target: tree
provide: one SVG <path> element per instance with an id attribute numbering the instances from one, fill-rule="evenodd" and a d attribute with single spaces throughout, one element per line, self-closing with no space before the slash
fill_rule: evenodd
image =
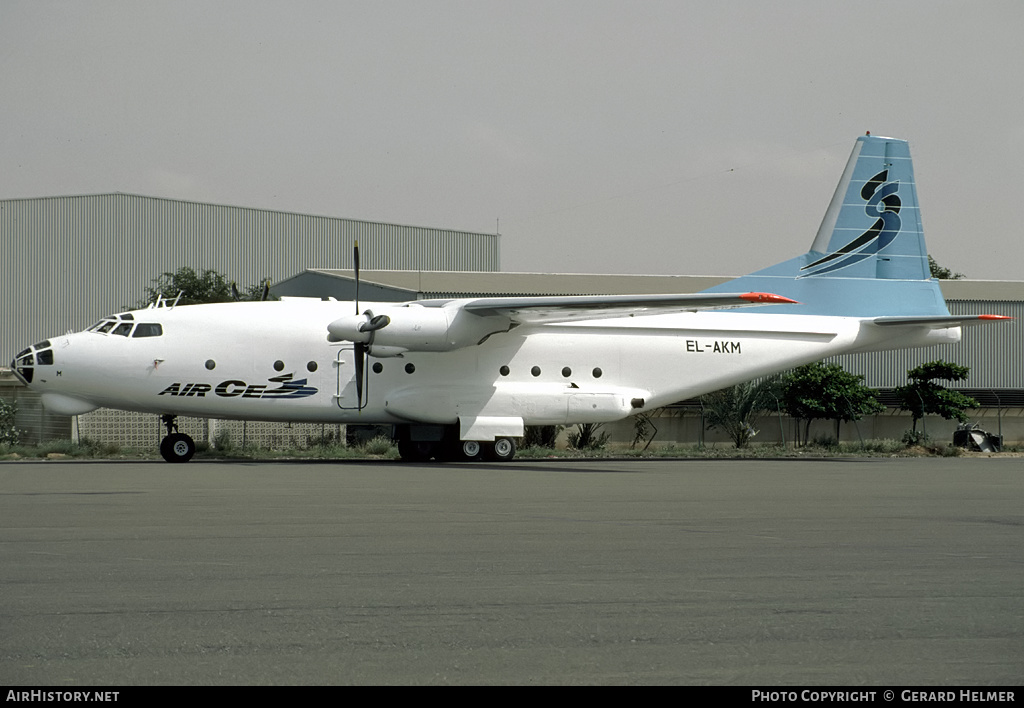
<path id="1" fill-rule="evenodd" d="M 933 259 L 931 255 L 928 255 L 928 260 L 931 277 L 938 279 L 953 279 L 953 280 L 965 278 L 965 275 L 961 273 L 955 273 L 949 269 L 941 266 Z"/>
<path id="2" fill-rule="evenodd" d="M 941 360 L 936 360 L 921 365 L 908 371 L 909 384 L 895 389 L 900 409 L 912 412 L 913 421 L 913 432 L 916 433 L 917 421 L 927 414 L 936 414 L 948 420 L 954 419 L 964 423 L 968 420 L 965 410 L 979 407 L 979 403 L 973 398 L 954 390 L 946 389 L 934 380 L 957 381 L 966 380 L 970 368 Z"/>
<path id="3" fill-rule="evenodd" d="M 265 278 L 257 285 L 249 286 L 243 294 L 238 292 L 235 284 L 220 273 L 211 269 L 205 269 L 200 274 L 190 267 L 181 267 L 176 271 L 163 273 L 152 281 L 152 285 L 147 287 L 144 298 L 134 307 L 138 309 L 144 308 L 159 298 L 174 300 L 181 294 L 178 304 L 182 305 L 208 303 L 230 302 L 236 300 L 262 300 L 265 288 L 269 287 L 269 279 Z"/>
<path id="4" fill-rule="evenodd" d="M 865 416 L 880 412 L 886 408 L 877 399 L 874 391 L 863 385 L 863 376 L 850 373 L 837 364 L 814 363 L 798 367 L 784 376 L 782 382 L 782 400 L 788 414 L 795 418 L 806 421 L 804 443 L 809 442 L 809 429 L 814 419 L 829 419 L 835 421 L 836 439 L 839 439 L 840 423 L 859 420 Z"/>
<path id="5" fill-rule="evenodd" d="M 778 376 L 739 384 L 700 397 L 704 408 L 705 425 L 710 429 L 718 428 L 724 431 L 733 441 L 737 448 L 745 447 L 751 438 L 758 433 L 755 425 L 763 413 L 776 408 L 777 400 Z"/>

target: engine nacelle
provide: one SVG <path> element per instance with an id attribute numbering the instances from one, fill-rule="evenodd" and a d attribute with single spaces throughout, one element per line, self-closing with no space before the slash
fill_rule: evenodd
<path id="1" fill-rule="evenodd" d="M 349 315 L 331 322 L 328 327 L 330 341 L 350 341 L 368 344 L 367 351 L 370 356 L 383 357 L 401 356 L 404 352 L 445 352 L 479 344 L 492 334 L 508 331 L 512 323 L 505 317 L 499 315 L 483 316 L 467 312 L 457 307 L 425 307 L 413 304 L 396 307 L 374 307 L 375 318 L 385 315 L 389 323 L 371 331 L 366 331 L 367 323 L 371 321 L 368 315 Z"/>

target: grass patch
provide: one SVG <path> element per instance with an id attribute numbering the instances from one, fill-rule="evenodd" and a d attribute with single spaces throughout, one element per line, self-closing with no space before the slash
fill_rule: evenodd
<path id="1" fill-rule="evenodd" d="M 146 459 L 159 454 L 155 449 L 151 455 L 147 452 L 128 448 L 123 449 L 116 444 L 84 439 L 77 443 L 67 439 L 47 441 L 39 444 L 0 444 L 0 460 L 37 459 Z"/>

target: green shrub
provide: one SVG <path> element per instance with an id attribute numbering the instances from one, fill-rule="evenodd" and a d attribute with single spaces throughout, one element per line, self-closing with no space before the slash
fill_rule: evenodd
<path id="1" fill-rule="evenodd" d="M 365 442 L 361 447 L 362 451 L 366 454 L 380 456 L 388 455 L 394 446 L 394 442 L 390 438 L 383 436 L 377 436 Z"/>
<path id="2" fill-rule="evenodd" d="M 925 445 L 929 439 L 927 435 L 923 431 L 919 431 L 915 430 L 907 430 L 902 437 L 902 443 L 908 447 Z"/>
<path id="3" fill-rule="evenodd" d="M 570 448 L 578 450 L 596 450 L 603 449 L 610 437 L 610 433 L 604 432 L 598 434 L 598 430 L 603 427 L 603 423 L 587 423 L 583 424 L 578 424 L 576 431 L 568 433 L 567 438 Z"/>
<path id="4" fill-rule="evenodd" d="M 21 436 L 21 432 L 15 425 L 15 417 L 17 410 L 16 404 L 0 399 L 0 444 L 14 445 L 19 442 Z"/>
<path id="5" fill-rule="evenodd" d="M 564 428 L 564 426 L 548 425 L 550 426 L 526 426 L 521 448 L 538 448 L 553 449 L 556 445 L 557 437 Z"/>

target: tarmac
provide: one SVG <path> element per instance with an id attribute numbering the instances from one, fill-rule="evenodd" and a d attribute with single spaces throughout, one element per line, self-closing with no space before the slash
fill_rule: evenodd
<path id="1" fill-rule="evenodd" d="M 658 684 L 772 686 L 963 686 L 1020 684 L 1024 671 L 1024 462 L 1019 458 L 834 459 L 830 460 L 520 460 L 503 464 L 441 464 L 282 462 L 0 462 L 0 686 L 42 686 L 393 684 Z"/>

